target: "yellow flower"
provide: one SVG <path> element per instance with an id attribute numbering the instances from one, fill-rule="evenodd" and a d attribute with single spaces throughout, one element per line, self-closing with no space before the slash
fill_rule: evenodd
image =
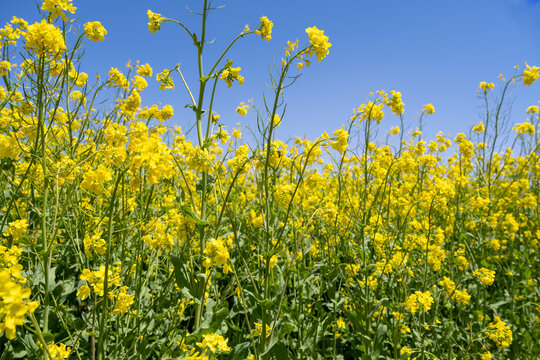
<path id="1" fill-rule="evenodd" d="M 44 20 L 39 23 L 35 23 L 29 26 L 28 25 L 28 30 L 24 35 L 26 42 L 26 48 L 37 54 L 44 53 L 56 57 L 60 55 L 60 53 L 66 49 L 65 43 L 60 29 Z"/>
<path id="2" fill-rule="evenodd" d="M 100 255 L 104 255 L 106 252 L 106 241 L 100 236 L 102 235 L 101 231 L 94 231 L 95 232 L 91 235 L 87 233 L 83 240 L 84 251 L 85 255 L 90 258 L 93 252 Z"/>
<path id="3" fill-rule="evenodd" d="M 10 62 L 6 61 L 1 61 L 0 64 L 0 76 L 4 76 L 8 74 L 8 73 L 11 69 L 11 66 Z"/>
<path id="4" fill-rule="evenodd" d="M 138 91 L 137 90 L 133 90 L 133 91 L 127 98 L 123 100 L 121 105 L 120 106 L 121 110 L 124 115 L 129 118 L 133 118 L 133 116 L 138 107 L 140 106 L 141 102 L 141 98 Z"/>
<path id="5" fill-rule="evenodd" d="M 417 291 L 413 294 L 406 298 L 405 305 L 407 309 L 411 314 L 415 314 L 418 309 L 422 306 L 422 310 L 425 312 L 429 311 L 432 305 L 434 300 L 429 290 L 424 292 Z"/>
<path id="6" fill-rule="evenodd" d="M 95 42 L 104 40 L 104 36 L 107 34 L 107 30 L 102 26 L 100 22 L 96 21 L 94 22 L 87 22 L 84 26 L 85 33 L 87 38 Z"/>
<path id="7" fill-rule="evenodd" d="M 255 322 L 254 324 L 255 326 L 256 327 L 251 330 L 251 335 L 254 337 L 260 337 L 262 334 L 262 323 Z M 272 329 L 267 323 L 266 325 L 266 337 L 269 337 L 272 330 Z"/>
<path id="8" fill-rule="evenodd" d="M 51 356 L 51 360 L 63 360 L 68 358 L 71 353 L 71 348 L 62 343 L 56 344 L 54 342 L 51 344 L 47 345 L 47 347 Z"/>
<path id="9" fill-rule="evenodd" d="M 413 352 L 414 351 L 406 346 L 403 346 L 400 351 L 401 356 L 402 355 L 406 355 L 407 356 L 412 354 Z"/>
<path id="10" fill-rule="evenodd" d="M 232 87 L 232 82 L 236 79 L 241 86 L 244 82 L 244 80 L 243 76 L 239 75 L 240 67 L 235 68 L 229 67 L 222 72 L 220 76 L 220 79 L 224 80 L 227 84 L 228 88 Z"/>
<path id="11" fill-rule="evenodd" d="M 479 278 L 480 282 L 485 285 L 489 286 L 493 284 L 495 276 L 495 271 L 484 268 L 481 268 L 474 271 L 473 275 Z"/>
<path id="12" fill-rule="evenodd" d="M 143 65 L 136 65 L 137 69 L 137 74 L 141 76 L 148 77 L 152 76 L 153 70 L 151 66 L 147 63 Z"/>
<path id="13" fill-rule="evenodd" d="M 70 78 L 71 76 L 74 80 L 75 85 L 79 87 L 83 87 L 86 83 L 89 75 L 83 72 L 78 73 L 75 71 L 72 72 L 70 72 Z"/>
<path id="14" fill-rule="evenodd" d="M 228 352 L 232 349 L 227 345 L 228 340 L 222 336 L 218 334 L 212 333 L 214 334 L 203 334 L 203 342 L 197 342 L 196 344 L 201 350 L 208 349 L 213 353 L 219 352 Z"/>
<path id="15" fill-rule="evenodd" d="M 134 89 L 141 90 L 141 91 L 145 89 L 148 85 L 148 84 L 145 78 L 139 75 L 135 75 L 133 79 L 132 80 L 132 86 Z"/>
<path id="16" fill-rule="evenodd" d="M 41 9 L 42 10 L 50 12 L 50 20 L 55 20 L 59 15 L 65 22 L 66 18 L 64 11 L 68 11 L 72 14 L 74 14 L 77 8 L 72 5 L 72 0 L 44 0 Z"/>
<path id="17" fill-rule="evenodd" d="M 395 115 L 399 115 L 403 113 L 404 111 L 403 106 L 404 108 L 404 104 L 401 99 L 402 95 L 400 92 L 397 92 L 393 90 L 391 92 L 392 96 L 388 102 L 387 104 L 391 109 L 391 110 Z"/>
<path id="18" fill-rule="evenodd" d="M 82 285 L 79 289 L 75 296 L 79 297 L 81 300 L 85 300 L 89 296 L 91 291 L 89 287 L 86 285 Z"/>
<path id="19" fill-rule="evenodd" d="M 260 18 L 260 22 L 259 29 L 255 31 L 257 35 L 266 40 L 269 42 L 271 40 L 271 36 L 273 24 L 266 16 L 264 16 Z"/>
<path id="20" fill-rule="evenodd" d="M 473 132 L 477 134 L 483 133 L 485 129 L 484 126 L 483 122 L 481 122 L 472 128 Z"/>
<path id="21" fill-rule="evenodd" d="M 526 134 L 533 135 L 534 135 L 535 131 L 535 129 L 534 125 L 529 122 L 526 122 L 522 123 L 517 123 L 513 128 L 519 136 L 520 135 Z"/>
<path id="22" fill-rule="evenodd" d="M 539 113 L 540 111 L 540 110 L 539 106 L 531 106 L 527 108 L 526 113 L 532 115 L 536 114 L 534 113 Z"/>
<path id="23" fill-rule="evenodd" d="M 102 194 L 105 190 L 105 184 L 112 179 L 112 171 L 106 167 L 100 164 L 95 171 L 91 169 L 86 172 L 83 177 L 83 181 L 81 183 L 81 188 L 97 195 Z"/>
<path id="24" fill-rule="evenodd" d="M 526 68 L 523 73 L 523 82 L 525 86 L 528 86 L 533 84 L 540 76 L 539 72 L 539 68 L 536 66 L 531 67 L 526 63 L 525 62 Z"/>
<path id="25" fill-rule="evenodd" d="M 20 219 L 22 220 L 17 220 L 9 223 L 8 229 L 2 234 L 7 237 L 11 235 L 14 243 L 17 243 L 23 236 L 25 234 L 28 227 L 28 223 L 26 219 Z"/>
<path id="26" fill-rule="evenodd" d="M 512 332 L 509 326 L 496 315 L 493 322 L 489 324 L 489 328 L 486 332 L 486 334 L 491 340 L 495 342 L 495 343 L 499 349 L 509 347 L 513 340 Z"/>
<path id="27" fill-rule="evenodd" d="M 134 303 L 134 295 L 132 294 L 128 294 L 124 292 L 120 292 L 117 297 L 114 309 L 113 310 L 113 314 L 117 315 L 120 314 L 124 314 L 128 312 L 129 311 L 129 307 Z M 123 290 L 127 289 L 127 287 L 122 287 Z"/>
<path id="28" fill-rule="evenodd" d="M 278 127 L 281 123 L 281 119 L 279 115 L 277 114 L 275 114 L 272 122 L 272 126 L 274 127 Z"/>
<path id="29" fill-rule="evenodd" d="M 308 28 L 305 30 L 309 37 L 309 41 L 311 45 L 310 49 L 312 49 L 315 53 L 319 62 L 326 57 L 329 52 L 328 48 L 331 47 L 331 43 L 328 42 L 329 38 L 324 35 L 324 31 L 319 29 L 315 26 Z"/>
<path id="30" fill-rule="evenodd" d="M 160 121 L 164 121 L 169 119 L 173 117 L 174 113 L 174 110 L 172 106 L 170 105 L 165 105 L 158 113 L 157 111 L 156 118 Z"/>
<path id="31" fill-rule="evenodd" d="M 377 124 L 380 124 L 380 122 L 384 117 L 384 112 L 383 108 L 384 104 L 377 104 L 370 101 L 369 100 L 368 104 L 361 104 L 358 109 L 358 113 L 361 114 L 361 120 L 376 120 Z"/>
<path id="32" fill-rule="evenodd" d="M 481 82 L 478 89 L 484 91 L 482 92 L 486 93 L 494 88 L 495 85 L 493 83 L 489 83 L 482 81 L 484 82 Z"/>
<path id="33" fill-rule="evenodd" d="M 397 126 L 394 127 L 389 131 L 389 135 L 396 135 L 400 133 L 400 128 Z"/>
<path id="34" fill-rule="evenodd" d="M 156 80 L 162 83 L 160 85 L 160 90 L 172 89 L 176 88 L 173 80 L 170 74 L 171 73 L 168 69 L 164 69 L 162 72 L 157 74 L 156 76 Z"/>
<path id="35" fill-rule="evenodd" d="M 123 73 L 116 68 L 111 68 L 108 74 L 109 76 L 108 83 L 115 87 L 119 87 L 127 88 L 128 84 L 128 82 L 126 78 Z"/>
<path id="36" fill-rule="evenodd" d="M 423 112 L 426 114 L 430 115 L 434 114 L 435 110 L 434 106 L 431 104 L 426 104 L 425 106 L 424 104 Z"/>
<path id="37" fill-rule="evenodd" d="M 155 13 L 154 14 L 151 10 L 147 10 L 147 15 L 149 19 L 148 25 L 148 29 L 153 33 L 154 33 L 161 28 L 161 23 L 165 21 L 167 19 L 161 16 L 161 14 Z"/>
<path id="38" fill-rule="evenodd" d="M 341 127 L 341 129 L 339 129 L 333 132 L 333 136 L 334 134 L 336 136 L 335 140 L 331 143 L 332 148 L 340 153 L 342 153 L 347 149 L 348 145 L 348 139 L 349 135 L 348 132 Z"/>
<path id="39" fill-rule="evenodd" d="M 209 268 L 213 263 L 217 266 L 223 266 L 223 270 L 225 274 L 228 273 L 229 268 L 227 265 L 227 261 L 230 257 L 228 250 L 222 238 L 218 237 L 217 239 L 213 239 L 208 242 L 205 249 L 204 248 L 204 253 L 208 256 L 207 260 L 204 266 Z"/>
<path id="40" fill-rule="evenodd" d="M 249 105 L 245 104 L 243 103 L 245 102 L 241 102 L 239 107 L 238 105 L 237 109 L 236 107 L 236 112 L 242 116 L 245 116 L 247 113 L 248 108 L 249 110 Z"/>
<path id="41" fill-rule="evenodd" d="M 20 287 L 22 286 L 13 280 L 10 271 L 6 269 L 2 269 L 0 272 L 0 312 L 3 316 L 0 319 L 0 334 L 5 333 L 6 338 L 10 340 L 15 338 L 16 332 L 16 327 L 24 324 L 26 312 L 33 313 L 40 303 L 37 301 L 27 301 L 31 294 L 30 289 Z"/>

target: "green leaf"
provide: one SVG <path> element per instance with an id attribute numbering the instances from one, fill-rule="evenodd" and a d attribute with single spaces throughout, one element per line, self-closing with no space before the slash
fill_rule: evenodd
<path id="1" fill-rule="evenodd" d="M 210 222 L 200 219 L 198 215 L 190 209 L 188 205 L 184 205 L 183 204 L 182 209 L 187 217 L 198 225 L 203 226 L 208 226 Z"/>
<path id="2" fill-rule="evenodd" d="M 177 284 L 180 288 L 182 292 L 186 297 L 193 298 L 194 296 L 190 270 L 186 263 L 179 258 L 171 255 L 171 260 L 174 266 L 175 279 Z"/>
<path id="3" fill-rule="evenodd" d="M 231 360 L 243 360 L 247 358 L 249 354 L 249 349 L 252 343 L 248 342 L 244 342 L 236 345 L 232 349 L 226 358 L 226 359 Z"/>

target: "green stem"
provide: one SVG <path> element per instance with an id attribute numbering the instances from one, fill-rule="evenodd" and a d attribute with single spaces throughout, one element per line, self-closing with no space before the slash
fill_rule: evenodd
<path id="1" fill-rule="evenodd" d="M 112 221 L 114 209 L 114 205 L 116 200 L 116 193 L 124 173 L 125 172 L 120 172 L 117 177 L 112 195 L 111 194 L 108 215 L 108 229 L 106 247 L 104 278 L 103 286 L 104 290 L 103 298 L 101 302 L 102 312 L 99 326 L 98 345 L 98 360 L 104 359 L 104 340 L 105 328 L 108 318 L 108 297 L 109 293 L 108 284 L 108 270 L 110 265 L 110 261 L 112 237 Z"/>

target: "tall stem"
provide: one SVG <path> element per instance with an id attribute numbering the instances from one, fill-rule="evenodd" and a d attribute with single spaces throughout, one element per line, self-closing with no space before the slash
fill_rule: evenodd
<path id="1" fill-rule="evenodd" d="M 45 289 L 43 300 L 44 304 L 43 321 L 43 332 L 48 332 L 49 304 L 49 287 L 50 251 L 47 236 L 48 191 L 48 184 L 46 144 L 46 129 L 44 115 L 43 92 L 44 94 L 44 66 L 45 60 L 44 55 L 40 55 L 39 62 L 39 70 L 37 78 L 37 92 L 38 124 L 41 143 L 41 151 L 40 155 L 41 159 L 41 164 L 43 175 L 43 191 L 41 215 L 41 238 L 44 254 L 44 258 L 42 263 L 44 275 Z"/>
<path id="2" fill-rule="evenodd" d="M 108 216 L 108 229 L 106 246 L 105 263 L 103 287 L 104 291 L 102 300 L 101 301 L 101 317 L 99 326 L 98 349 L 98 360 L 104 359 L 105 326 L 108 319 L 108 302 L 109 290 L 108 285 L 109 283 L 108 272 L 110 264 L 112 237 L 112 222 L 114 211 L 114 206 L 118 187 L 123 176 L 124 172 L 118 172 L 118 176 L 110 200 Z"/>
<path id="3" fill-rule="evenodd" d="M 199 89 L 199 94 L 196 112 L 196 123 L 199 146 L 201 150 L 207 139 L 203 136 L 202 121 L 202 117 L 204 94 L 206 83 L 208 79 L 204 77 L 203 68 L 203 61 L 202 57 L 205 40 L 206 22 L 207 15 L 208 13 L 207 0 L 205 0 L 204 3 L 202 17 L 202 26 L 201 39 L 197 44 L 198 54 Z M 206 218 L 206 199 L 208 176 L 208 174 L 205 170 L 202 174 L 201 209 L 201 218 L 204 222 Z M 200 301 L 196 306 L 196 316 L 194 326 L 195 330 L 200 327 L 203 309 L 204 297 L 205 290 L 204 288 Z M 200 252 L 203 253 L 205 246 L 205 227 L 201 225 L 199 230 L 200 242 Z"/>

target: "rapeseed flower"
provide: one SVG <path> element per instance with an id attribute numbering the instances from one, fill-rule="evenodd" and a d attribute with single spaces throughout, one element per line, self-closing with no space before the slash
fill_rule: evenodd
<path id="1" fill-rule="evenodd" d="M 255 31 L 256 35 L 261 37 L 269 42 L 271 40 L 271 36 L 273 25 L 272 21 L 271 21 L 265 16 L 264 16 L 260 18 L 260 23 L 259 27 L 260 28 Z"/>
<path id="2" fill-rule="evenodd" d="M 533 84 L 540 76 L 539 71 L 539 67 L 535 66 L 531 67 L 526 63 L 525 62 L 526 68 L 523 72 L 523 83 L 525 86 L 529 86 Z"/>
<path id="3" fill-rule="evenodd" d="M 326 57 L 329 52 L 329 47 L 331 47 L 331 43 L 328 42 L 329 38 L 324 35 L 324 31 L 319 29 L 315 26 L 308 28 L 305 30 L 309 37 L 309 41 L 311 45 L 310 48 L 316 55 L 319 62 Z"/>
<path id="4" fill-rule="evenodd" d="M 489 328 L 486 332 L 486 334 L 491 340 L 495 342 L 495 343 L 499 349 L 508 347 L 512 344 L 513 338 L 512 331 L 508 325 L 497 316 L 495 316 L 493 322 L 489 323 Z"/>
<path id="5" fill-rule="evenodd" d="M 54 20 L 58 17 L 65 21 L 66 19 L 65 11 L 69 12 L 72 14 L 74 14 L 77 8 L 72 5 L 72 0 L 44 0 L 40 10 L 42 10 L 50 12 L 50 20 Z"/>
<path id="6" fill-rule="evenodd" d="M 89 22 L 84 25 L 84 27 L 85 33 L 87 38 L 95 42 L 104 40 L 104 36 L 107 34 L 107 30 L 102 26 L 100 22 L 96 21 L 94 22 Z"/>
<path id="7" fill-rule="evenodd" d="M 59 57 L 61 53 L 67 49 L 60 29 L 44 20 L 41 21 L 28 26 L 28 30 L 23 35 L 25 39 L 26 43 L 25 45 L 27 49 L 39 55 L 43 53 L 55 57 Z"/>
<path id="8" fill-rule="evenodd" d="M 167 19 L 161 16 L 161 14 L 155 13 L 154 14 L 151 10 L 147 10 L 147 15 L 149 19 L 148 25 L 148 29 L 153 33 L 154 33 L 161 28 L 161 23 L 165 21 Z"/>

